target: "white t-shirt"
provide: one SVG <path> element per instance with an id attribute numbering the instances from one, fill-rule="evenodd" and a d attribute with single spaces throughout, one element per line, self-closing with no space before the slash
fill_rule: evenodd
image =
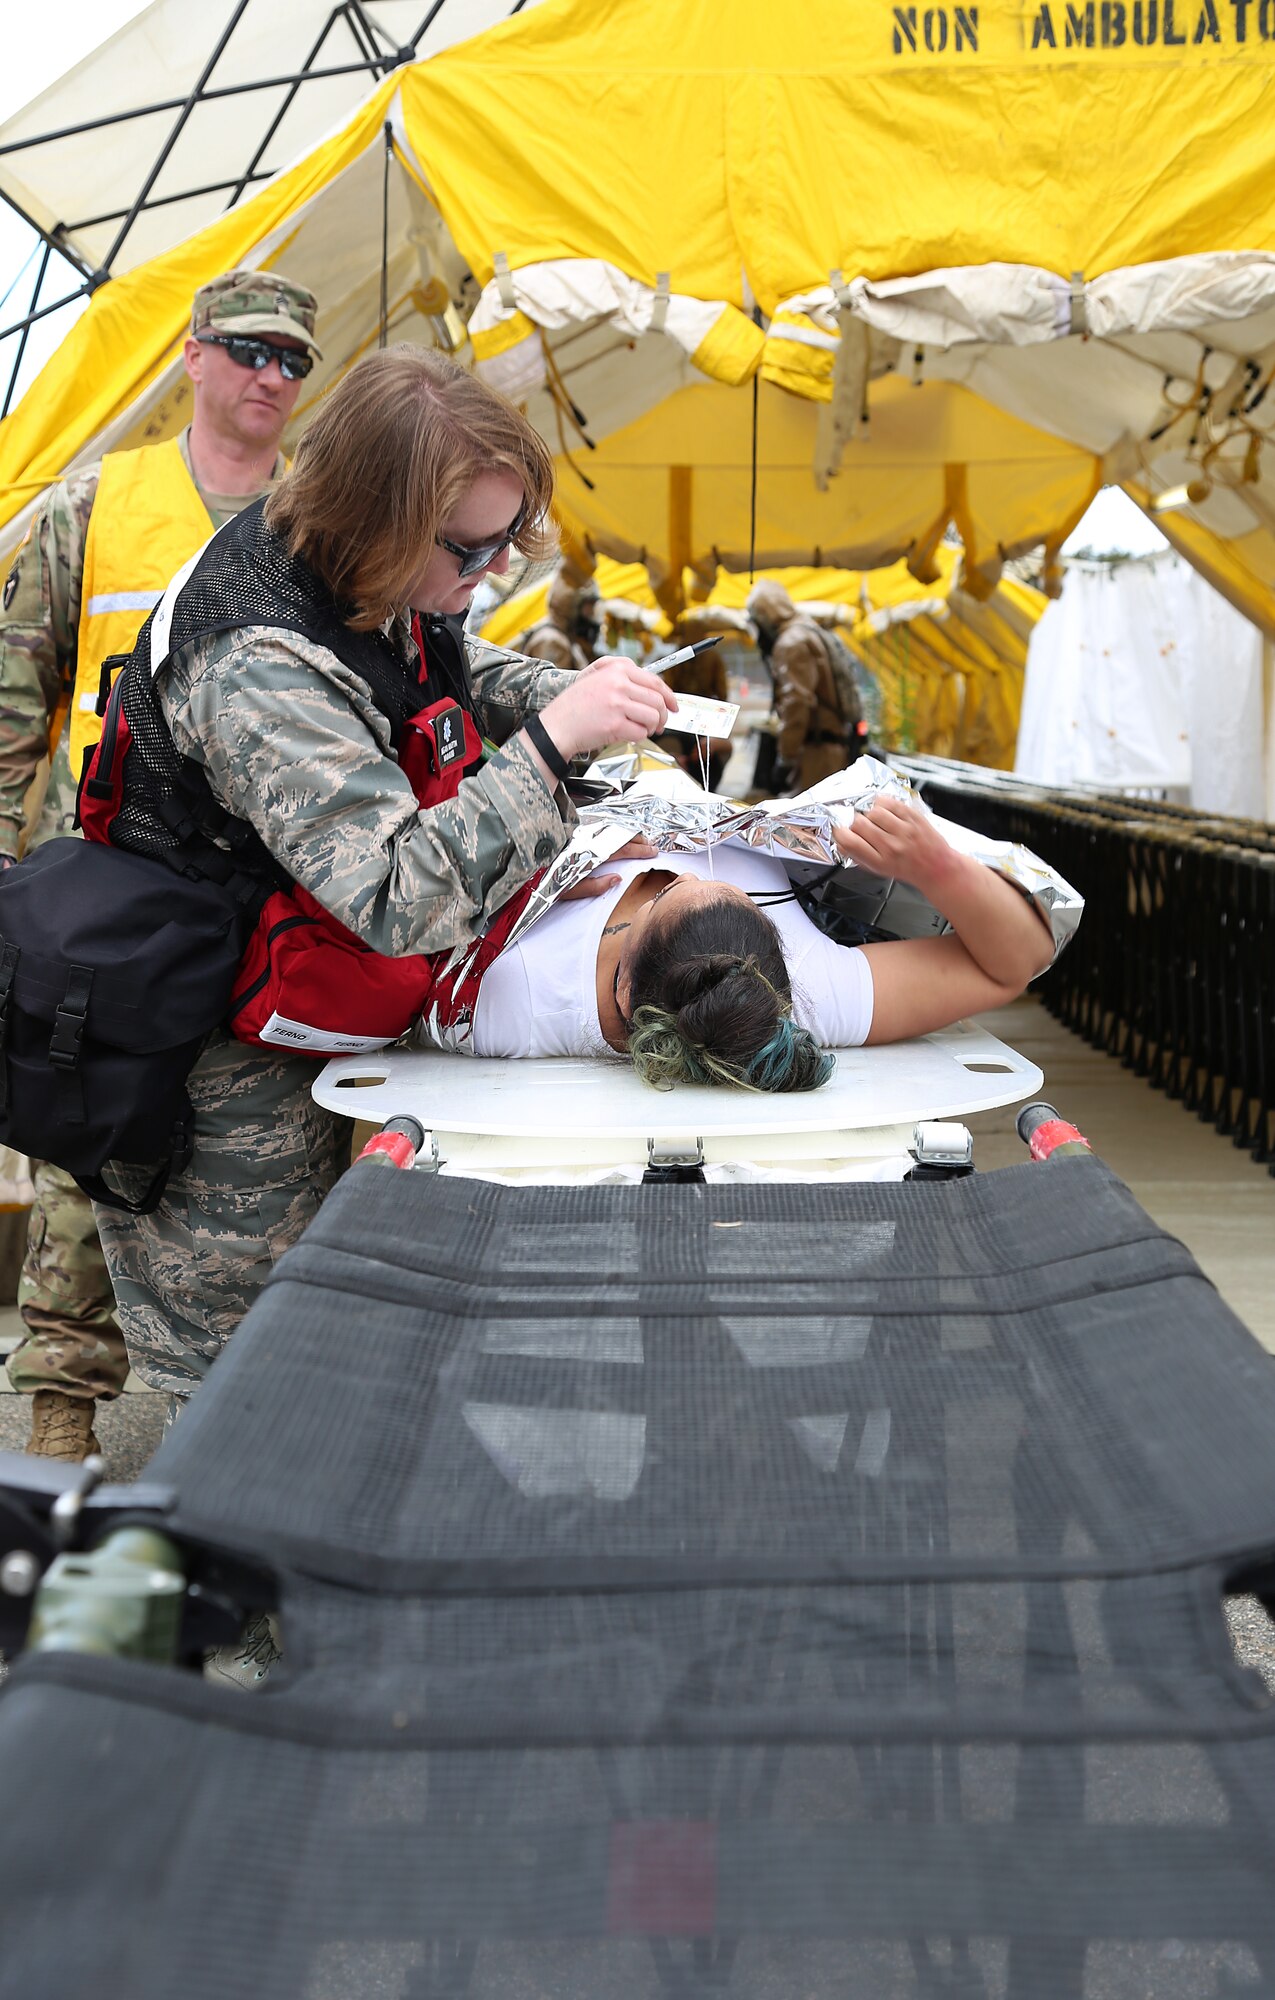
<path id="1" fill-rule="evenodd" d="M 654 871 L 718 879 L 749 891 L 784 891 L 791 885 L 781 862 L 747 848 L 721 844 L 713 849 L 711 871 L 705 854 L 665 855 L 645 860 L 604 863 L 598 872 L 619 874 L 619 885 L 600 896 L 557 903 L 489 967 L 480 986 L 469 1049 L 474 1055 L 517 1058 L 566 1056 L 621 1060 L 602 1035 L 597 1006 L 596 963 L 602 932 L 630 883 L 641 874 Z M 865 1041 L 872 1021 L 873 997 L 870 964 L 861 950 L 838 946 L 818 929 L 796 903 L 782 903 L 763 910 L 775 925 L 792 986 L 794 1019 L 825 1046 L 858 1046 Z"/>

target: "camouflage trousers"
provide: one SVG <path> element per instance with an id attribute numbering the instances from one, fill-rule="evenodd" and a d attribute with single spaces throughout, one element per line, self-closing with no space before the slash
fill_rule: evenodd
<path id="1" fill-rule="evenodd" d="M 67 1173 L 47 1163 L 32 1162 L 35 1194 L 17 1300 L 26 1331 L 21 1345 L 7 1358 L 7 1372 L 13 1388 L 24 1395 L 51 1388 L 76 1397 L 110 1399 L 120 1394 L 129 1368 L 124 1343 L 115 1318 L 115 1302 L 90 1200 Z"/>
<path id="2" fill-rule="evenodd" d="M 219 1032 L 204 1051 L 187 1084 L 195 1114 L 195 1150 L 185 1171 L 173 1177 L 154 1212 L 138 1216 L 96 1205 L 97 1218 L 131 1366 L 147 1386 L 184 1398 L 202 1381 L 282 1256 L 299 1239 L 348 1161 L 352 1122 L 319 1109 L 309 1091 L 318 1069 L 312 1059 L 272 1055 Z M 134 1192 L 128 1168 L 110 1169 L 122 1191 Z"/>

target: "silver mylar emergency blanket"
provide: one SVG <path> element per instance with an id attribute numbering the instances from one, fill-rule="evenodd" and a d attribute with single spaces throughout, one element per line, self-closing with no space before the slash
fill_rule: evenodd
<path id="1" fill-rule="evenodd" d="M 1050 927 L 1055 959 L 1076 932 L 1084 901 L 1064 878 L 1023 845 L 985 837 L 930 812 L 907 779 L 868 755 L 796 796 L 745 805 L 707 792 L 672 763 L 653 768 L 650 753 L 626 752 L 594 763 L 588 776 L 616 783 L 615 794 L 581 808 L 577 832 L 543 877 L 511 931 L 506 948 L 517 943 L 562 894 L 589 876 L 630 840 L 642 835 L 662 853 L 693 853 L 724 842 L 745 846 L 780 860 L 798 887 L 837 873 L 834 907 L 879 936 L 897 938 L 936 935 L 951 928 L 941 914 L 909 885 L 873 874 L 839 856 L 832 833 L 882 796 L 909 802 L 928 814 L 947 843 L 1000 873 L 1033 901 Z M 427 1009 L 422 1026 L 426 1040 L 453 1049 L 464 1049 L 473 1021 L 467 1014 L 443 1030 Z M 460 966 L 478 947 L 474 942 L 456 949 L 448 970 Z"/>

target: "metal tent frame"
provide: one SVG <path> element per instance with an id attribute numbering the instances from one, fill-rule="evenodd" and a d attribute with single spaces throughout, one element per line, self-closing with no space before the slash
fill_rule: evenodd
<path id="1" fill-rule="evenodd" d="M 228 210 L 255 184 L 271 178 L 276 169 L 261 167 L 265 154 L 300 91 L 309 83 L 363 73 L 374 83 L 417 59 L 418 46 L 448 1 L 432 0 L 415 30 L 401 46 L 393 46 L 385 32 L 368 14 L 362 0 L 337 0 L 297 71 L 219 87 L 212 82 L 214 73 L 254 0 L 239 0 L 187 96 L 148 103 L 0 145 L 0 158 L 166 111 L 176 115 L 128 208 L 44 227 L 8 194 L 0 190 L 0 200 L 20 215 L 43 241 L 25 313 L 0 328 L 0 345 L 17 336 L 0 412 L 3 419 L 12 405 L 31 326 L 40 320 L 94 291 L 111 278 L 114 265 L 138 218 L 149 210 L 225 191 Z M 154 194 L 157 181 L 195 107 L 215 100 L 282 88 L 286 92 L 237 176 L 175 193 Z M 75 231 L 118 221 L 119 227 L 101 263 L 94 269 L 70 244 Z M 55 254 L 77 273 L 80 281 L 53 301 L 39 302 L 49 268 Z M 354 47 L 352 60 L 341 60 L 347 48 L 330 46 L 333 37 Z M 527 0 L 511 0 L 508 16 L 519 14 Z"/>

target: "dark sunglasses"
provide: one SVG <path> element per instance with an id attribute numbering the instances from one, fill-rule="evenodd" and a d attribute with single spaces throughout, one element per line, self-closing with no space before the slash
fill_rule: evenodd
<path id="1" fill-rule="evenodd" d="M 263 339 L 202 332 L 194 337 L 202 344 L 215 344 L 225 349 L 236 365 L 259 372 L 276 360 L 285 381 L 302 380 L 308 376 L 314 364 L 311 354 L 298 349 L 278 347 Z"/>
<path id="2" fill-rule="evenodd" d="M 436 543 L 457 558 L 459 563 L 459 578 L 467 578 L 489 566 L 515 541 L 525 524 L 529 512 L 525 500 L 514 520 L 503 534 L 490 541 L 474 545 L 459 544 L 441 535 L 435 536 Z"/>

